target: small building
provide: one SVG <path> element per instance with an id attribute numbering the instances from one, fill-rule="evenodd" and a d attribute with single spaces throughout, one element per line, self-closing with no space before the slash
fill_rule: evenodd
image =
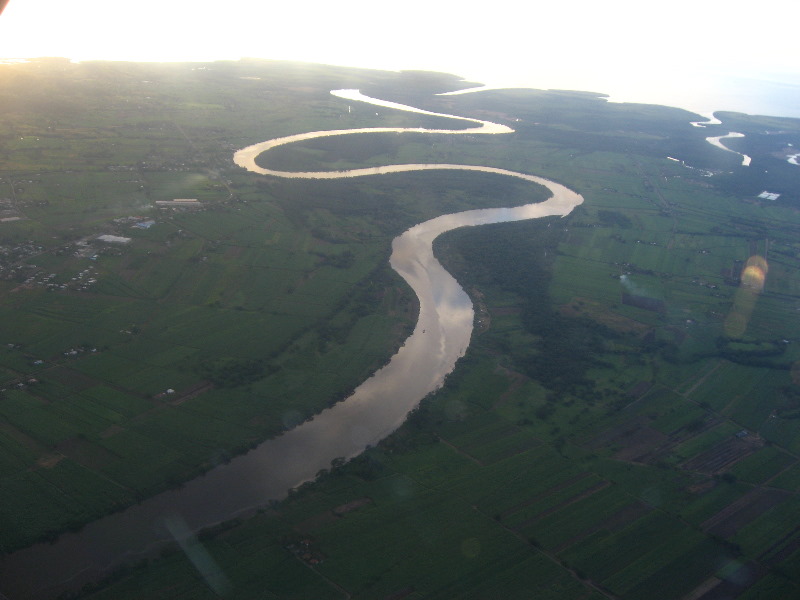
<path id="1" fill-rule="evenodd" d="M 131 242 L 132 238 L 125 237 L 107 234 L 101 235 L 96 238 L 99 241 L 108 243 L 119 244 L 127 244 Z"/>

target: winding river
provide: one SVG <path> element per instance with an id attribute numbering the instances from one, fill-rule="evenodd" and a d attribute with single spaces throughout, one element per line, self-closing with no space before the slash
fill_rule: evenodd
<path id="1" fill-rule="evenodd" d="M 475 313 L 467 294 L 433 256 L 432 241 L 443 233 L 459 227 L 566 215 L 584 200 L 578 193 L 544 178 L 497 168 L 448 164 L 408 164 L 328 172 L 285 172 L 262 168 L 255 163 L 256 156 L 275 147 L 307 139 L 354 134 L 385 133 L 508 134 L 514 131 L 504 125 L 427 111 L 363 96 L 356 90 L 338 90 L 331 93 L 346 100 L 367 102 L 388 108 L 472 122 L 475 126 L 458 130 L 395 128 L 375 128 L 311 132 L 262 142 L 235 152 L 234 162 L 249 171 L 266 176 L 314 179 L 334 179 L 423 170 L 469 170 L 514 177 L 546 186 L 553 194 L 547 201 L 519 207 L 468 211 L 441 216 L 414 226 L 393 240 L 390 265 L 406 280 L 419 298 L 420 316 L 412 334 L 388 364 L 359 386 L 350 397 L 293 429 L 174 491 L 162 493 L 122 512 L 90 523 L 78 533 L 62 535 L 55 544 L 38 544 L 0 559 L 0 591 L 12 599 L 53 597 L 64 590 L 77 587 L 125 561 L 152 554 L 167 541 L 177 540 L 183 545 L 192 532 L 252 511 L 287 495 L 288 490 L 314 478 L 321 469 L 328 468 L 333 458 L 351 458 L 397 429 L 425 395 L 439 388 L 469 346 Z"/>
<path id="2" fill-rule="evenodd" d="M 726 151 L 742 156 L 742 166 L 750 166 L 751 161 L 751 157 L 749 156 L 731 149 L 724 145 L 722 141 L 723 139 L 732 138 L 738 138 L 745 137 L 744 134 L 737 132 L 729 132 L 728 134 L 721 136 L 709 137 L 705 140 L 714 146 Z"/>

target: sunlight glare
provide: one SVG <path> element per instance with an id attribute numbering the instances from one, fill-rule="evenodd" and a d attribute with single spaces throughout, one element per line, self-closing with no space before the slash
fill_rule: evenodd
<path id="1" fill-rule="evenodd" d="M 501 0 L 467 9 L 463 3 L 415 0 L 377 5 L 367 0 L 341 2 L 259 3 L 231 0 L 224 3 L 207 0 L 142 1 L 124 5 L 97 0 L 77 0 L 67 3 L 60 0 L 11 0 L 0 20 L 0 58 L 65 56 L 74 60 L 207 61 L 253 57 L 391 70 L 412 69 L 439 70 L 493 86 L 577 89 L 609 93 L 622 99 L 654 102 L 662 97 L 671 105 L 688 105 L 681 97 L 691 92 L 694 98 L 728 98 L 715 76 L 726 75 L 767 77 L 793 77 L 799 85 L 791 19 L 775 19 L 782 9 L 779 0 L 764 0 L 757 11 L 736 11 L 720 0 L 709 0 L 703 4 L 681 0 L 653 5 L 627 0 L 600 3 L 580 0 L 571 3 L 524 5 L 512 0 Z M 769 31 L 769 43 L 745 43 L 754 34 L 760 36 Z"/>

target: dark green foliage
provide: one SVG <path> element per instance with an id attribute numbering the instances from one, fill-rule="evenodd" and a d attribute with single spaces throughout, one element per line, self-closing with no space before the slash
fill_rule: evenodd
<path id="1" fill-rule="evenodd" d="M 619 227 L 625 229 L 631 228 L 633 224 L 630 218 L 623 213 L 616 211 L 603 209 L 598 211 L 598 217 L 602 225 L 610 227 Z"/>
<path id="2" fill-rule="evenodd" d="M 256 359 L 247 359 L 232 357 L 221 357 L 203 361 L 200 366 L 200 372 L 203 377 L 210 380 L 216 385 L 227 388 L 240 386 L 255 382 L 263 378 L 267 372 L 264 361 Z"/>
<path id="3" fill-rule="evenodd" d="M 323 265 L 330 266 L 341 269 L 347 269 L 353 266 L 356 258 L 354 253 L 352 251 L 348 250 L 339 254 L 329 255 L 324 255 L 320 264 Z"/>
<path id="4" fill-rule="evenodd" d="M 348 462 L 344 468 L 345 472 L 353 475 L 365 481 L 372 481 L 385 475 L 390 472 L 381 460 L 373 453 L 368 451 Z"/>
<path id="5" fill-rule="evenodd" d="M 437 251 L 451 259 L 449 263 L 459 272 L 459 278 L 478 287 L 495 286 L 519 296 L 522 300 L 522 322 L 526 331 L 533 336 L 527 346 L 503 345 L 503 350 L 510 353 L 517 367 L 549 389 L 560 392 L 593 386 L 584 376 L 585 372 L 596 363 L 596 357 L 604 348 L 607 341 L 620 335 L 594 321 L 583 318 L 566 318 L 553 308 L 548 291 L 553 262 L 557 254 L 559 241 L 563 238 L 563 227 L 552 227 L 558 220 L 537 220 L 533 221 L 487 226 L 456 231 L 446 235 L 435 243 Z M 502 237 L 503 243 L 497 243 L 498 237 Z M 452 261 L 452 256 L 460 257 Z"/>

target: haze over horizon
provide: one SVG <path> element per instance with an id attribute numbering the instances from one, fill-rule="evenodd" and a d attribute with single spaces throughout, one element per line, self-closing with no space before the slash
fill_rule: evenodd
<path id="1" fill-rule="evenodd" d="M 401 6 L 377 7 L 365 0 L 336 3 L 314 1 L 300 5 L 258 5 L 240 0 L 231 0 L 222 7 L 217 2 L 178 0 L 167 3 L 143 0 L 132 10 L 97 0 L 23 2 L 11 0 L 0 18 L 0 58 L 66 57 L 73 60 L 178 61 L 214 61 L 250 57 L 390 70 L 420 69 L 452 73 L 490 86 L 577 89 L 609 94 L 613 100 L 656 103 L 678 106 L 703 114 L 721 110 L 800 117 L 800 68 L 797 64 L 792 19 L 780 17 L 786 4 L 771 0 L 760 3 L 758 12 L 736 10 L 720 0 L 705 2 L 702 7 L 684 0 L 655 6 L 624 0 L 601 4 L 581 0 L 567 5 L 522 8 L 510 0 L 495 1 L 484 12 L 464 11 L 455 3 L 404 2 Z"/>

